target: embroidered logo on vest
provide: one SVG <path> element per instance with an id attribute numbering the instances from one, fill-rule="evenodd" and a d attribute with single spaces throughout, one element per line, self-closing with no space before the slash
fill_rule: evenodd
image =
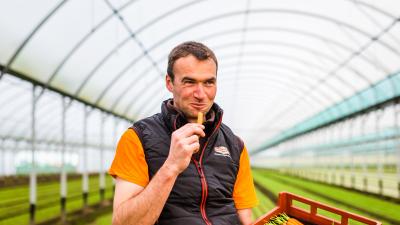
<path id="1" fill-rule="evenodd" d="M 222 146 L 217 146 L 219 147 L 214 147 L 214 148 L 215 153 L 213 154 L 217 155 L 231 158 L 230 153 L 226 147 Z"/>

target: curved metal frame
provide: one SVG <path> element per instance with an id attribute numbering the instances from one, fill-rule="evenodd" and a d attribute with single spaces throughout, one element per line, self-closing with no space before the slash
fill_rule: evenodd
<path id="1" fill-rule="evenodd" d="M 13 55 L 10 59 L 5 67 L 5 70 L 1 71 L 0 76 L 0 81 L 3 76 L 5 72 L 6 74 L 12 64 L 15 60 L 19 54 L 23 49 L 26 45 L 43 25 L 62 7 L 67 0 L 62 0 L 53 10 L 42 19 L 39 23 L 30 33 L 27 37 L 21 44 Z"/>
<path id="2" fill-rule="evenodd" d="M 326 38 L 318 35 L 314 35 L 310 33 L 306 32 L 303 32 L 299 30 L 271 27 L 251 27 L 247 29 L 247 31 L 258 30 L 264 30 L 268 31 L 273 30 L 282 31 L 296 34 L 303 35 L 303 36 L 315 38 L 322 41 L 333 44 L 347 51 L 351 52 L 354 50 L 352 50 L 348 47 L 344 46 L 344 45 L 329 38 Z M 207 40 L 210 38 L 218 37 L 219 36 L 223 36 L 229 33 L 239 32 L 242 30 L 239 29 L 235 30 L 231 30 L 219 32 L 209 35 L 205 36 L 199 40 Z M 373 63 L 367 58 L 360 55 L 361 60 L 362 59 L 368 63 L 373 65 Z M 121 98 L 123 98 L 122 94 L 126 93 L 128 89 L 125 89 L 117 99 L 117 104 Z M 146 73 L 142 73 L 139 77 L 138 79 L 142 79 L 140 78 L 145 75 L 147 72 L 151 70 L 151 66 L 150 68 L 146 69 Z M 360 74 L 362 79 L 364 80 L 368 80 L 368 78 L 367 78 L 361 74 Z M 158 63 L 162 61 L 166 56 L 165 56 L 156 62 L 158 62 Z M 382 68 L 378 67 L 383 71 L 387 73 L 387 71 Z M 112 111 L 116 105 L 115 103 L 111 108 Z M 132 86 L 134 83 L 133 81 L 128 87 Z M 126 109 L 122 115 L 126 115 Z M 128 104 L 128 106 L 129 106 L 133 104 Z M 128 66 L 132 66 L 134 65 L 130 65 Z M 371 82 L 370 85 L 372 85 Z M 153 96 L 152 94 L 151 97 Z"/>
<path id="3" fill-rule="evenodd" d="M 248 14 L 249 13 L 287 13 L 298 14 L 300 15 L 314 17 L 319 19 L 328 21 L 347 28 L 369 38 L 374 42 L 376 41 L 378 43 L 395 54 L 400 56 L 399 52 L 388 44 L 384 42 L 379 40 L 379 38 L 371 36 L 365 32 L 353 26 L 346 23 L 341 22 L 334 19 L 316 14 L 308 13 L 293 10 L 261 9 L 256 10 L 249 10 Z M 215 20 L 221 19 L 227 17 L 235 16 L 240 15 L 248 12 L 244 11 L 239 11 L 223 14 L 205 19 L 194 23 L 180 29 L 167 36 L 147 49 L 149 53 L 163 43 L 176 36 L 180 34 L 203 24 L 209 23 Z M 119 73 L 105 89 L 100 94 L 94 104 L 98 104 L 101 99 L 106 93 L 119 79 L 123 73 Z M 130 63 L 129 67 L 133 66 L 136 62 L 140 60 L 144 55 L 142 54 Z M 343 63 L 339 64 L 339 68 L 343 67 L 349 62 L 349 58 Z M 360 49 L 362 50 L 356 51 L 355 55 L 359 55 L 365 48 Z M 125 67 L 125 71 L 128 69 Z"/>
<path id="4" fill-rule="evenodd" d="M 343 62 L 338 64 L 338 68 L 327 74 L 330 76 L 342 68 L 350 68 L 347 65 L 350 60 L 355 57 L 362 57 L 361 53 L 366 49 L 373 43 L 375 42 L 382 45 L 387 49 L 397 55 L 400 53 L 395 49 L 390 49 L 391 46 L 379 39 L 380 35 L 391 29 L 399 20 L 399 18 L 395 18 L 392 24 L 384 29 L 383 29 L 381 33 L 375 36 L 368 36 L 371 40 L 370 42 L 362 47 L 357 51 L 353 52 L 351 56 Z M 48 14 L 30 34 L 19 47 L 7 64 L 4 71 L 2 69 L 0 76 L 0 80 L 7 71 L 19 54 L 23 49 L 29 41 L 44 24 L 50 19 L 52 15 L 56 13 L 66 1 L 61 1 L 53 11 Z M 320 19 L 327 19 L 328 17 L 302 12 L 291 10 L 278 10 L 273 11 L 276 12 L 288 12 L 292 14 L 297 14 L 306 15 L 314 17 L 318 17 Z M 158 42 L 149 49 L 142 47 L 143 53 L 140 59 L 145 56 L 149 56 L 150 51 L 160 45 L 171 37 L 171 36 L 167 36 L 166 38 L 162 39 L 162 42 Z M 376 7 L 366 4 L 367 3 L 353 2 L 356 4 L 361 4 L 366 7 L 369 7 L 386 15 L 386 16 L 390 16 L 388 13 Z M 106 87 L 97 99 L 95 105 L 98 105 L 99 103 L 106 94 L 108 90 Z M 269 10 L 250 10 L 245 11 L 246 15 L 253 13 L 258 13 L 267 11 L 272 12 Z M 63 65 L 73 54 L 70 52 L 67 56 L 67 60 L 63 63 L 58 66 L 54 75 L 56 75 L 58 71 Z M 117 76 L 119 78 L 110 83 L 109 87 L 112 87 L 116 82 L 124 73 L 117 74 Z M 343 26 L 344 24 L 333 19 L 329 22 L 335 23 L 340 26 Z M 157 63 L 151 59 L 153 68 L 158 68 Z M 118 16 L 118 10 L 111 7 L 114 12 L 113 14 Z M 86 77 L 86 80 L 82 86 L 82 88 L 84 87 L 90 78 Z M 176 35 L 182 32 L 187 31 L 181 29 L 176 32 Z M 234 14 L 228 13 L 221 15 L 226 15 L 226 17 L 232 16 Z M 225 18 L 220 15 L 214 17 L 214 19 Z M 95 66 L 93 74 L 99 69 L 99 66 Z M 80 90 L 79 88 L 78 91 L 75 97 L 78 97 Z M 200 23 L 193 23 L 197 26 L 203 23 L 199 22 Z M 48 86 L 51 82 L 52 78 L 48 81 Z M 241 45 L 245 45 L 247 43 L 241 43 Z M 157 19 L 152 21 L 156 23 Z M 212 18 L 211 20 L 206 22 L 207 23 L 213 20 Z M 341 82 L 346 83 L 343 79 Z M 131 34 L 130 38 L 134 38 Z M 72 53 L 76 50 L 72 49 Z M 355 74 L 363 75 L 359 73 L 355 73 Z M 162 19 L 161 16 L 157 18 Z M 94 29 L 90 32 L 93 33 Z M 394 83 L 392 87 L 395 87 Z M 114 104 L 114 107 L 118 104 Z M 140 43 L 137 44 L 140 46 Z M 188 30 L 192 28 L 188 28 Z M 376 64 L 370 63 L 374 65 Z"/>
<path id="5" fill-rule="evenodd" d="M 254 81 L 258 83 L 265 83 L 267 88 L 270 85 L 277 84 L 281 84 L 280 88 L 281 88 L 282 92 L 288 92 L 292 91 L 296 93 L 295 96 L 300 96 L 297 94 L 302 93 L 305 87 L 296 85 L 291 84 L 293 83 L 287 82 L 291 79 L 280 79 L 273 77 L 265 77 L 265 73 L 268 73 L 272 71 L 264 70 L 248 70 L 244 69 L 242 70 L 246 72 L 250 71 L 253 72 L 257 72 L 258 76 L 254 74 L 253 76 L 240 77 L 236 80 L 239 82 L 244 81 Z M 309 97 L 315 102 L 319 104 L 320 105 L 325 106 L 322 101 L 315 96 L 307 96 Z M 234 80 L 226 79 L 221 78 L 221 80 L 225 80 L 224 84 L 228 84 L 232 82 L 234 82 Z M 276 72 L 274 70 L 274 74 L 287 76 L 287 74 L 286 73 Z M 252 92 L 252 90 L 248 90 L 248 92 Z M 232 69 L 235 69 L 233 65 Z M 288 88 L 286 89 L 283 88 Z"/>
<path id="6" fill-rule="evenodd" d="M 320 70 L 323 72 L 325 72 L 322 68 L 315 64 L 311 63 L 308 62 L 308 61 L 300 59 L 299 58 L 286 55 L 282 54 L 277 54 L 273 53 L 271 54 L 261 54 L 263 55 L 267 55 L 285 59 L 287 60 L 288 59 L 295 61 Z M 126 109 L 123 113 L 123 115 L 126 115 L 134 105 L 132 100 L 129 105 L 127 106 L 131 108 L 126 108 Z M 329 86 L 334 92 L 335 93 L 341 93 L 339 94 L 341 98 L 345 98 L 344 97 L 339 90 L 337 90 L 333 87 Z M 155 92 L 153 95 L 153 92 L 150 96 L 150 98 L 154 98 L 154 95 L 159 92 L 156 88 L 154 88 Z M 136 113 L 139 115 L 143 108 L 142 106 L 141 106 L 139 107 L 140 111 Z M 139 91 L 139 93 L 143 91 L 146 87 L 142 87 L 141 91 Z M 233 57 L 236 57 L 238 55 L 233 55 Z M 147 103 L 150 101 L 143 101 Z M 143 77 L 143 75 L 139 76 L 142 77 Z M 259 52 L 262 53 L 264 52 Z"/>
<path id="7" fill-rule="evenodd" d="M 85 78 L 84 80 L 79 86 L 77 90 L 73 95 L 78 96 L 86 84 L 96 72 L 115 52 L 129 41 L 132 37 L 132 35 L 137 35 L 144 30 L 161 20 L 179 11 L 205 0 L 199 0 L 197 1 L 193 1 L 179 6 L 155 18 L 142 26 L 135 31 L 130 31 L 131 35 L 125 39 L 121 42 L 109 52 L 106 56 L 101 59 Z M 72 50 L 67 55 L 53 73 L 51 77 L 46 84 L 50 85 L 52 81 L 61 69 L 62 67 L 71 57 L 86 41 L 96 30 L 104 25 L 107 21 L 113 17 L 115 11 L 120 12 L 130 5 L 134 1 L 132 1 L 124 5 L 118 9 L 114 9 L 112 13 L 98 24 L 95 28 L 76 44 Z"/>
<path id="8" fill-rule="evenodd" d="M 296 73 L 298 72 L 291 70 L 287 70 L 292 73 L 287 73 L 280 71 L 274 71 L 267 69 L 261 68 L 263 69 L 251 69 L 243 68 L 243 72 L 247 73 L 251 73 L 251 75 L 247 75 L 246 77 L 238 77 L 238 80 L 258 80 L 256 79 L 263 80 L 269 80 L 268 77 L 264 76 L 267 74 L 282 75 L 284 76 L 281 76 L 282 80 L 288 81 L 292 80 L 289 78 L 285 78 L 289 76 L 293 77 L 297 75 L 306 75 L 303 73 Z M 291 87 L 293 87 L 290 89 L 299 89 L 300 91 L 304 91 L 303 86 L 292 86 L 290 82 L 285 82 Z M 218 82 L 223 81 L 228 81 L 230 82 L 229 78 L 221 77 L 218 80 Z M 324 95 L 322 99 L 331 101 L 332 99 L 328 96 Z M 235 64 L 233 64 L 229 66 L 226 68 L 233 69 L 235 65 Z M 309 83 L 302 83 L 308 87 Z M 272 68 L 282 68 L 280 67 L 274 67 L 274 65 Z M 268 65 L 268 63 L 264 63 L 262 64 L 267 64 Z M 270 66 L 266 67 L 271 68 Z M 261 63 L 258 65 L 262 65 Z"/>
<path id="9" fill-rule="evenodd" d="M 346 47 L 343 45 L 331 39 L 322 37 L 323 36 L 314 35 L 310 33 L 298 31 L 299 30 L 293 30 L 281 28 L 272 28 L 256 27 L 253 29 L 258 30 L 278 30 L 287 32 L 300 34 L 308 37 L 312 37 L 320 40 L 323 41 L 334 44 L 334 45 L 351 52 L 350 48 Z M 212 35 L 209 35 L 204 38 L 201 38 L 204 40 L 221 35 L 222 36 L 227 33 L 233 32 L 238 31 L 236 32 L 242 31 L 238 29 L 234 31 L 230 30 L 226 32 L 219 32 Z M 360 55 L 360 59 L 361 58 L 365 61 L 370 64 L 373 64 L 369 59 Z M 369 80 L 364 76 L 361 75 L 363 74 L 358 73 L 363 80 Z M 118 99 L 118 100 L 124 97 L 120 95 Z M 382 67 L 381 70 L 386 72 Z M 133 83 L 132 82 L 129 86 L 133 85 Z M 126 110 L 123 114 L 124 115 L 126 114 Z M 251 28 L 247 30 L 254 30 Z M 134 65 L 130 65 L 128 66 L 132 66 Z M 160 62 L 161 60 L 157 61 Z M 140 75 L 143 76 L 143 75 L 144 74 Z M 134 61 L 133 64 L 135 63 Z"/>
<path id="10" fill-rule="evenodd" d="M 362 31 L 352 26 L 328 17 L 323 16 L 305 12 L 292 10 L 272 9 L 250 9 L 245 11 L 246 14 L 257 13 L 271 12 L 276 13 L 284 13 L 304 15 L 326 20 L 351 29 L 363 33 Z M 24 47 L 28 43 L 30 39 L 51 16 L 66 2 L 61 2 L 49 15 L 44 18 L 41 22 L 34 30 L 31 34 L 24 42 L 19 48 L 19 50 L 15 53 L 13 58 L 15 58 Z M 368 4 L 360 3 L 357 2 L 357 4 L 360 4 L 366 7 L 372 8 L 372 9 L 392 18 L 394 17 L 391 15 L 385 11 L 378 8 L 379 7 L 372 6 Z M 227 17 L 239 13 L 239 14 L 244 12 L 235 12 L 219 15 L 212 19 L 217 19 L 223 17 Z M 386 47 L 390 47 L 390 46 L 379 40 L 375 37 L 373 40 L 383 44 Z M 196 26 L 203 22 L 199 21 L 201 22 L 196 23 L 195 22 Z M 119 11 L 114 9 L 114 13 Z M 393 48 L 392 51 L 396 51 Z M 123 8 L 121 7 L 119 10 Z M 145 53 L 147 54 L 147 50 Z M 148 49 L 151 50 L 152 48 Z"/>

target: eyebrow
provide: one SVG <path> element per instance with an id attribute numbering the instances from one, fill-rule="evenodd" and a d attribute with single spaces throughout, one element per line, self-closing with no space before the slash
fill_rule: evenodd
<path id="1" fill-rule="evenodd" d="M 216 77 L 212 77 L 214 78 L 207 79 L 206 81 L 216 81 L 217 80 Z"/>
<path id="2" fill-rule="evenodd" d="M 197 81 L 195 79 L 188 77 L 184 77 L 180 80 L 183 82 L 184 81 Z M 205 83 L 207 81 L 216 81 L 216 77 L 211 77 L 213 78 L 210 78 L 206 80 L 205 79 Z"/>
<path id="3" fill-rule="evenodd" d="M 197 81 L 195 79 L 188 77 L 184 77 L 180 80 L 183 81 Z"/>

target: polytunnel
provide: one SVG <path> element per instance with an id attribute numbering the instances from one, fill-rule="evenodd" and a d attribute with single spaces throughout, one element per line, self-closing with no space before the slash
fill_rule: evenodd
<path id="1" fill-rule="evenodd" d="M 83 224 L 110 224 L 115 181 L 107 173 L 113 160 L 119 138 L 132 124 L 159 112 L 163 101 L 173 97 L 166 87 L 168 55 L 175 46 L 186 41 L 201 42 L 213 50 L 218 60 L 216 103 L 224 110 L 223 121 L 243 140 L 249 155 L 259 205 L 251 210 L 253 221 L 274 207 L 279 192 L 288 191 L 389 224 L 400 224 L 400 71 L 400 2 L 393 0 L 376 1 L 358 0 L 319 1 L 315 0 L 247 0 L 227 1 L 183 0 L 159 1 L 151 0 L 29 1 L 17 0 L 13 1 L 0 1 L 0 124 L 0 224 L 75 224 L 78 220 Z M 348 224 L 337 218 L 335 224 Z"/>

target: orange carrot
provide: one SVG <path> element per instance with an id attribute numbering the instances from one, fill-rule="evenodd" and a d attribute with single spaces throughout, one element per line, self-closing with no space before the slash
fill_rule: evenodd
<path id="1" fill-rule="evenodd" d="M 289 218 L 288 221 L 288 223 L 290 223 L 294 225 L 303 225 L 301 222 L 294 218 Z"/>
<path id="2" fill-rule="evenodd" d="M 198 112 L 197 123 L 199 124 L 203 124 L 203 121 L 204 117 L 202 112 Z"/>

